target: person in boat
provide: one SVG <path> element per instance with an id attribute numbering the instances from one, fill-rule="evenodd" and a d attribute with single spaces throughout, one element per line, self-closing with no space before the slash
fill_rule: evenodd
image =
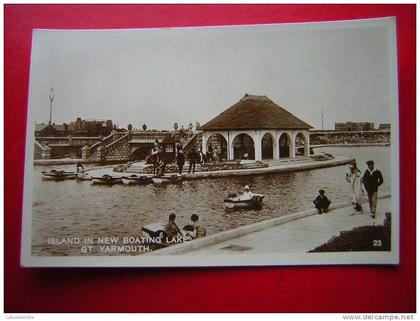
<path id="1" fill-rule="evenodd" d="M 168 239 L 169 240 L 170 240 L 174 237 L 180 234 L 182 234 L 181 231 L 175 222 L 176 218 L 176 214 L 172 213 L 169 215 L 169 219 L 168 222 L 165 226 L 165 232 Z"/>
<path id="2" fill-rule="evenodd" d="M 76 172 L 79 173 L 84 173 L 84 168 L 83 166 L 79 161 L 76 166 Z"/>
<path id="3" fill-rule="evenodd" d="M 195 233 L 195 234 L 194 238 L 198 238 L 205 237 L 206 235 L 206 229 L 204 225 L 199 222 L 199 216 L 196 214 L 192 214 L 191 219 L 192 220 Z"/>
<path id="4" fill-rule="evenodd" d="M 253 194 L 250 190 L 250 188 L 247 184 L 244 188 L 244 190 L 243 194 L 239 197 L 243 200 L 251 200 L 253 196 Z"/>
<path id="5" fill-rule="evenodd" d="M 183 167 L 185 163 L 185 157 L 184 152 L 181 145 L 178 145 L 177 149 L 178 149 L 177 155 L 176 158 L 177 163 L 178 167 L 178 172 L 180 176 L 182 173 Z"/>
<path id="6" fill-rule="evenodd" d="M 322 188 L 320 191 L 319 189 L 319 194 L 313 202 L 314 203 L 317 210 L 318 210 L 318 214 L 327 213 L 331 202 L 325 195 L 325 192 Z"/>

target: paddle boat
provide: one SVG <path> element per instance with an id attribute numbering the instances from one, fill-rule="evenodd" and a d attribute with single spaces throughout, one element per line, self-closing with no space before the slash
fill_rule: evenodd
<path id="1" fill-rule="evenodd" d="M 146 234 L 144 235 L 151 238 L 146 243 L 151 244 L 157 245 L 160 247 L 165 247 L 179 243 L 193 240 L 194 231 L 194 227 L 191 225 L 185 225 L 181 230 L 180 228 L 181 233 L 177 236 L 175 240 L 168 239 L 165 230 L 165 224 L 161 222 L 153 223 L 142 226 L 142 231 Z"/>
<path id="2" fill-rule="evenodd" d="M 165 229 L 165 224 L 160 222 L 158 223 L 153 223 L 145 225 L 142 227 L 142 231 L 149 235 L 147 236 L 154 237 L 158 237 L 163 238 L 166 236 Z"/>
<path id="3" fill-rule="evenodd" d="M 54 181 L 69 179 L 74 179 L 76 175 L 76 173 L 74 172 L 67 172 L 63 170 L 58 170 L 52 169 L 54 170 L 46 171 L 42 171 L 44 181 L 45 180 L 56 180 Z"/>
<path id="4" fill-rule="evenodd" d="M 173 175 L 169 176 L 164 176 L 156 177 L 158 176 L 152 177 L 153 181 L 153 183 L 158 184 L 177 183 L 183 181 L 184 179 L 182 176 L 178 175 Z"/>
<path id="5" fill-rule="evenodd" d="M 121 177 L 123 184 L 128 185 L 147 185 L 145 184 L 153 183 L 153 179 L 151 177 L 143 176 L 145 175 L 140 176 L 135 174 L 128 176 L 123 176 Z"/>
<path id="6" fill-rule="evenodd" d="M 226 208 L 230 209 L 245 208 L 256 209 L 260 209 L 263 201 L 264 195 L 260 194 L 257 194 L 253 193 L 251 198 L 242 196 L 237 196 L 236 194 L 232 194 L 225 198 L 224 200 L 224 204 Z"/>
<path id="7" fill-rule="evenodd" d="M 122 178 L 120 177 L 114 177 L 108 174 L 106 174 L 100 177 L 93 177 L 92 175 L 92 184 L 111 185 L 118 184 L 122 182 Z"/>

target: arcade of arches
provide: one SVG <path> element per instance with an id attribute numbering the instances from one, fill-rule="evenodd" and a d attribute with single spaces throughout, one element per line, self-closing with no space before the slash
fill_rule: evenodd
<path id="1" fill-rule="evenodd" d="M 244 130 L 242 131 L 204 131 L 202 137 L 202 152 L 213 154 L 213 159 L 224 160 L 236 160 L 241 159 L 258 160 L 281 159 L 286 158 L 309 157 L 309 131 L 305 130 Z"/>

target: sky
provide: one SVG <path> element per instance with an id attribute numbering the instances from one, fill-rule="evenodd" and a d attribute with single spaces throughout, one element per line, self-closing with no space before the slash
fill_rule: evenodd
<path id="1" fill-rule="evenodd" d="M 322 129 L 321 113 L 324 112 L 324 129 L 334 129 L 334 122 L 357 121 L 374 122 L 376 127 L 381 123 L 390 123 L 392 114 L 394 82 L 392 64 L 395 55 L 390 35 L 393 26 L 391 19 L 364 21 L 353 22 L 197 28 L 176 28 L 129 30 L 77 30 L 35 30 L 33 36 L 30 81 L 30 120 L 47 123 L 49 119 L 49 98 L 51 87 L 54 88 L 53 114 L 52 119 L 55 124 L 74 121 L 78 117 L 85 119 L 111 119 L 121 127 L 131 124 L 138 129 L 145 123 L 149 129 L 172 129 L 174 122 L 186 126 L 197 121 L 204 124 L 241 99 L 245 94 L 264 95 L 317 129 Z"/>

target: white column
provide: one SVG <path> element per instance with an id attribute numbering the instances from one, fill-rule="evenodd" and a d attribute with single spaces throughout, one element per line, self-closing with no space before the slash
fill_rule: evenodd
<path id="1" fill-rule="evenodd" d="M 257 161 L 261 161 L 262 159 L 262 144 L 261 139 L 262 139 L 260 131 L 255 131 L 254 135 L 253 136 L 254 142 L 255 156 L 255 160 Z"/>
<path id="2" fill-rule="evenodd" d="M 276 131 L 274 131 L 272 132 L 273 136 L 273 149 L 274 147 L 273 155 L 273 159 L 278 160 L 280 158 L 279 155 L 279 145 L 278 136 Z"/>
<path id="3" fill-rule="evenodd" d="M 304 149 L 304 153 L 306 157 L 309 157 L 310 155 L 310 142 L 309 131 L 307 131 L 305 132 L 306 140 Z"/>
<path id="4" fill-rule="evenodd" d="M 233 138 L 234 134 L 235 133 L 229 132 L 229 144 L 228 146 L 230 154 L 229 152 L 229 158 L 230 160 L 234 160 L 234 148 L 233 144 L 234 140 Z"/>
<path id="5" fill-rule="evenodd" d="M 290 137 L 290 149 L 289 154 L 290 152 L 290 158 L 294 158 L 296 157 L 295 152 L 295 142 L 296 138 L 293 131 L 292 131 L 289 133 Z"/>
<path id="6" fill-rule="evenodd" d="M 202 153 L 206 154 L 207 152 L 207 132 L 203 132 L 202 137 Z"/>
<path id="7" fill-rule="evenodd" d="M 277 155 L 276 153 L 277 159 L 280 159 L 281 154 L 280 153 L 280 139 L 282 132 L 276 132 L 277 148 Z"/>
<path id="8" fill-rule="evenodd" d="M 231 141 L 230 141 L 231 139 L 229 131 L 226 132 L 227 136 L 227 160 L 232 160 L 231 151 Z"/>

